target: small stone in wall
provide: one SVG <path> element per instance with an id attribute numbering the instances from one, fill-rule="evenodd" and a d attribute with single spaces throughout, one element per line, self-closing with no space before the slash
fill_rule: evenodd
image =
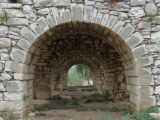
<path id="1" fill-rule="evenodd" d="M 145 0 L 131 0 L 131 6 L 136 6 L 145 5 Z"/>
<path id="2" fill-rule="evenodd" d="M 129 16 L 138 18 L 141 17 L 145 16 L 145 13 L 142 7 L 135 7 L 131 8 L 131 9 L 128 14 Z"/>

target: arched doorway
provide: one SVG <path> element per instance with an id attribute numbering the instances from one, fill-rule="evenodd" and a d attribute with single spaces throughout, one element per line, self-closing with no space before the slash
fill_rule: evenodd
<path id="1" fill-rule="evenodd" d="M 11 52 L 11 57 L 15 62 L 11 63 L 11 68 L 15 70 L 17 73 L 22 72 L 25 74 L 21 76 L 23 77 L 28 81 L 23 81 L 29 83 L 27 86 L 29 89 L 27 93 L 29 103 L 23 106 L 25 110 L 29 109 L 32 104 L 32 99 L 33 81 L 44 81 L 42 85 L 47 93 L 49 97 L 53 95 L 54 81 L 57 81 L 61 83 L 59 87 L 61 89 L 65 88 L 66 82 L 63 76 L 66 76 L 66 66 L 69 64 L 76 63 L 80 61 L 89 63 L 94 69 L 96 84 L 97 91 L 108 90 L 112 91 L 116 96 L 122 96 L 126 94 L 130 95 L 130 101 L 132 109 L 138 110 L 142 106 L 146 107 L 148 106 L 155 105 L 154 98 L 150 96 L 150 90 L 148 86 L 151 83 L 152 79 L 148 78 L 148 76 L 143 68 L 144 63 L 138 63 L 137 60 L 141 59 L 141 57 L 147 53 L 145 45 L 141 45 L 143 38 L 140 33 L 134 31 L 134 27 L 130 24 L 125 24 L 121 21 L 117 21 L 116 22 L 117 18 L 111 15 L 109 20 L 107 18 L 107 13 L 100 22 L 98 17 L 93 21 L 89 18 L 85 18 L 84 22 L 76 22 L 81 20 L 79 20 L 72 18 L 72 22 L 68 19 L 60 23 L 53 27 L 53 25 L 47 25 L 43 18 L 41 18 L 37 21 L 39 25 L 41 21 L 45 26 L 34 26 L 34 24 L 31 28 L 33 31 L 26 27 L 23 27 L 20 32 L 22 36 L 20 40 L 17 44 L 20 48 L 13 48 Z M 148 94 L 145 95 L 140 91 L 144 91 Z M 26 43 L 24 47 L 21 43 Z M 39 27 L 44 28 L 40 30 Z M 143 82 L 146 80 L 148 82 Z M 63 20 L 63 16 L 61 19 Z M 22 82 L 18 83 L 21 84 Z"/>

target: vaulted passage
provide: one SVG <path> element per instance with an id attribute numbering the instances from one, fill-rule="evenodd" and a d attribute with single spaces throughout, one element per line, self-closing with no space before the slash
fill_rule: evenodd
<path id="1" fill-rule="evenodd" d="M 68 23 L 57 26 L 43 34 L 39 39 L 38 43 L 34 44 L 39 47 L 36 51 L 36 55 L 33 55 L 32 62 L 33 66 L 35 66 L 35 74 L 33 84 L 33 97 L 36 99 L 48 99 L 56 94 L 60 94 L 67 89 L 67 73 L 69 68 L 74 65 L 80 63 L 89 66 L 92 70 L 93 87 L 95 91 L 101 93 L 106 91 L 110 92 L 115 99 L 118 99 L 129 95 L 129 91 L 127 91 L 127 83 L 129 86 L 129 82 L 127 82 L 127 78 L 130 75 L 126 73 L 132 68 L 132 57 L 129 49 L 120 38 L 114 33 L 108 29 L 102 27 L 95 24 L 92 24 L 77 22 L 75 23 Z"/>

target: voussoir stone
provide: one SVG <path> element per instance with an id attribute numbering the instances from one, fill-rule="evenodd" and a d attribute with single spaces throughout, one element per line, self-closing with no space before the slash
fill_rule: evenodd
<path id="1" fill-rule="evenodd" d="M 83 21 L 83 5 L 79 5 L 73 4 L 71 6 L 71 15 L 72 21 Z"/>
<path id="2" fill-rule="evenodd" d="M 157 14 L 158 9 L 154 2 L 150 2 L 152 3 L 147 3 L 145 6 L 146 15 L 147 14 Z"/>
<path id="3" fill-rule="evenodd" d="M 146 0 L 131 0 L 131 6 L 136 6 L 145 5 Z"/>

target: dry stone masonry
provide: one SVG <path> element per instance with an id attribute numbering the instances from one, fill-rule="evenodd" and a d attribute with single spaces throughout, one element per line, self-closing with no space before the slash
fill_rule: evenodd
<path id="1" fill-rule="evenodd" d="M 67 72 L 71 66 L 80 63 L 88 65 L 93 70 L 93 87 L 99 92 L 109 91 L 114 98 L 121 98 L 129 96 L 130 106 L 133 110 L 137 111 L 141 108 L 145 108 L 151 106 L 156 106 L 160 105 L 160 22 L 160 0 L 121 0 L 115 3 L 108 0 L 23 0 L 19 3 L 12 3 L 7 0 L 0 0 L 0 74 L 0 110 L 8 108 L 23 117 L 29 113 L 32 106 L 32 98 L 43 99 L 47 99 L 51 97 L 55 94 L 55 89 L 62 91 L 67 88 Z"/>

